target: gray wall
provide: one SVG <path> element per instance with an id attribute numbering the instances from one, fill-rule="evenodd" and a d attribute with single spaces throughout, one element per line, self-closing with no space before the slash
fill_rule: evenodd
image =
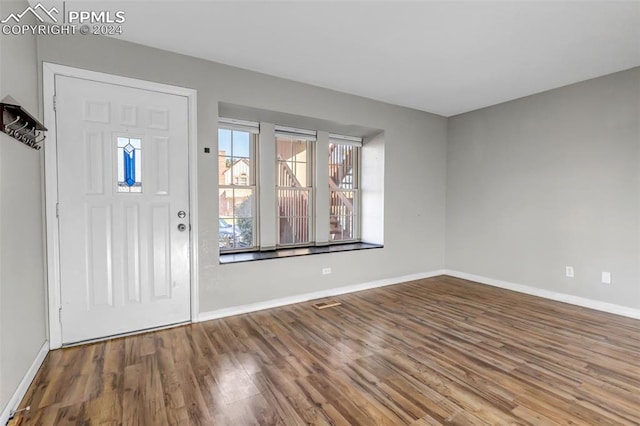
<path id="1" fill-rule="evenodd" d="M 639 184 L 640 172 L 640 68 L 629 70 L 450 118 L 448 125 L 446 263 L 449 269 L 640 309 L 640 188 Z M 602 270 L 612 272 L 613 284 L 600 284 Z M 565 266 L 575 267 L 575 279 L 564 278 Z"/>
<path id="2" fill-rule="evenodd" d="M 446 132 L 447 119 L 434 115 L 328 90 L 109 38 L 97 37 L 64 37 L 39 37 L 39 60 L 103 72 L 198 89 L 199 189 L 199 246 L 200 308 L 203 312 L 343 286 L 411 274 L 438 270 L 444 267 L 444 228 Z M 300 257 L 220 266 L 218 262 L 217 223 L 217 160 L 214 154 L 203 154 L 203 147 L 212 147 L 212 153 L 216 153 L 218 102 L 234 104 L 384 130 L 384 193 L 384 249 Z M 333 275 L 321 276 L 322 267 L 332 267 Z"/>
<path id="3" fill-rule="evenodd" d="M 43 245 L 41 164 L 42 154 L 0 132 L 0 412 L 4 409 L 46 339 L 44 262 Z M 10 94 L 34 115 L 38 116 L 36 39 L 32 36 L 2 36 L 0 38 L 0 99 Z M 4 17 L 11 12 L 20 12 L 27 6 L 26 2 L 7 2 L 3 0 L 0 4 L 0 16 Z"/>

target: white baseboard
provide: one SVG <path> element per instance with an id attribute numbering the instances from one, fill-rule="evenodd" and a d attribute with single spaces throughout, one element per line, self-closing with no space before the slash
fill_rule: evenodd
<path id="1" fill-rule="evenodd" d="M 0 425 L 4 426 L 8 421 L 12 411 L 17 408 L 18 404 L 21 402 L 42 364 L 49 351 L 49 342 L 45 341 L 35 358 L 32 364 L 25 374 L 22 380 L 12 396 L 0 414 Z"/>
<path id="2" fill-rule="evenodd" d="M 429 272 L 414 274 L 391 278 L 370 282 L 324 290 L 260 302 L 221 309 L 213 311 L 200 313 L 198 317 L 198 321 L 205 321 L 267 309 L 329 297 L 396 284 L 442 275 L 446 272 L 443 269 Z"/>
<path id="3" fill-rule="evenodd" d="M 443 274 L 501 288 L 566 303 L 632 318 L 640 319 L 640 310 L 628 307 L 567 294 L 509 282 L 452 270 L 445 270 Z"/>

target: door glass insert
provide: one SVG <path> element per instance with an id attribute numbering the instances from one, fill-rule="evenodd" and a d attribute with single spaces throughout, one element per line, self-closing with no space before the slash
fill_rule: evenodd
<path id="1" fill-rule="evenodd" d="M 118 191 L 119 192 L 134 193 L 138 193 L 142 192 L 141 147 L 141 139 L 136 138 L 118 137 L 117 142 Z"/>

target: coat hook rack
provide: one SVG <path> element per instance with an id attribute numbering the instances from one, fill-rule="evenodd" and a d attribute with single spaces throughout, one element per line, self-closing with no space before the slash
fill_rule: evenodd
<path id="1" fill-rule="evenodd" d="M 45 139 L 45 135 L 46 127 L 39 121 L 29 113 L 16 101 L 10 96 L 6 96 L 0 103 L 1 114 L 0 115 L 0 131 L 34 149 L 40 150 Z"/>

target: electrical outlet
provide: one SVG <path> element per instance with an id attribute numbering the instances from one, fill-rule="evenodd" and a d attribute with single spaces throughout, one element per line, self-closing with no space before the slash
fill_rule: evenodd
<path id="1" fill-rule="evenodd" d="M 601 281 L 603 284 L 611 284 L 612 279 L 611 277 L 611 273 L 609 272 L 604 272 L 603 270 L 602 274 Z"/>
<path id="2" fill-rule="evenodd" d="M 574 276 L 574 268 L 571 266 L 566 266 L 565 271 L 565 276 L 571 278 L 575 277 Z"/>
<path id="3" fill-rule="evenodd" d="M 322 275 L 328 275 L 332 273 L 332 269 L 330 268 L 323 268 L 322 271 Z"/>

